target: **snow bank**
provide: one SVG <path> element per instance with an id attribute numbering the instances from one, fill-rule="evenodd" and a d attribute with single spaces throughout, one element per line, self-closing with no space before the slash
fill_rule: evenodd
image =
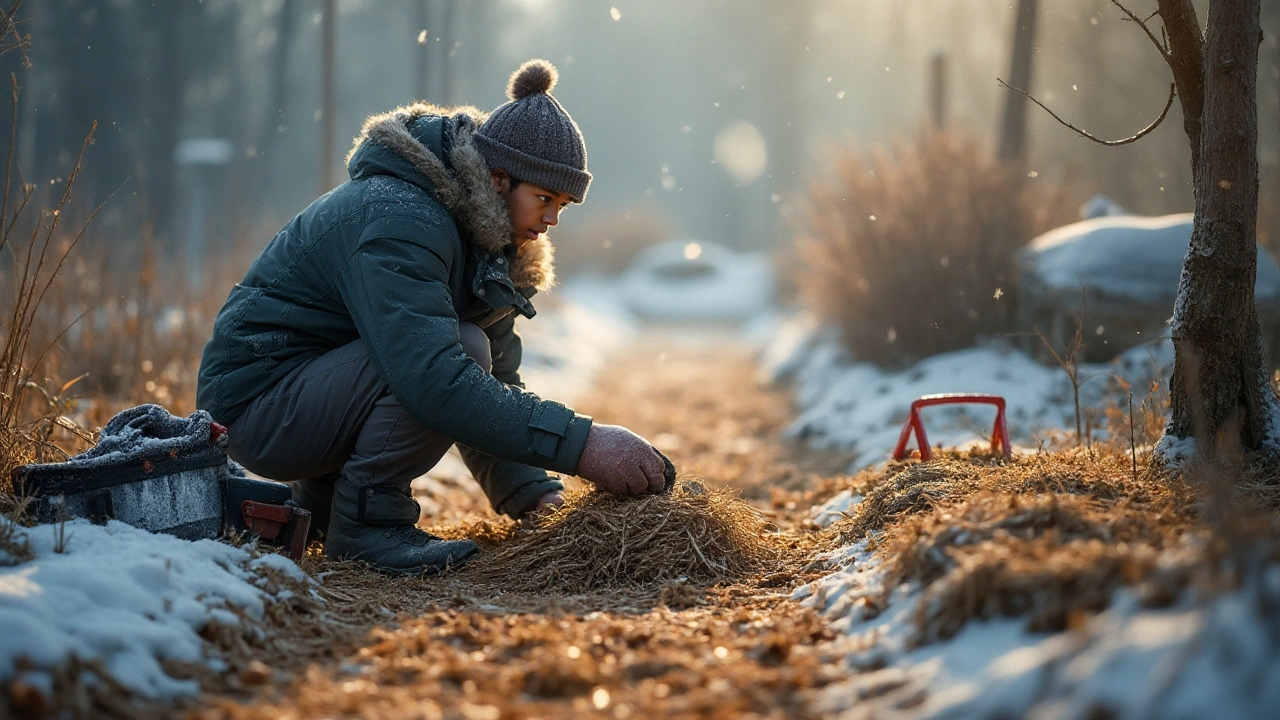
<path id="1" fill-rule="evenodd" d="M 1021 717 L 1080 719 L 1097 717 L 1101 708 L 1118 718 L 1269 718 L 1280 704 L 1280 624 L 1275 613 L 1280 602 L 1280 568 L 1272 568 L 1258 584 L 1200 604 L 1188 598 L 1173 609 L 1145 610 L 1125 590 L 1118 593 L 1110 609 L 1089 620 L 1080 630 L 1056 634 L 1030 633 L 1020 619 L 972 621 L 950 641 L 916 648 L 907 647 L 918 593 L 910 585 L 896 588 L 885 611 L 870 614 L 863 598 L 878 596 L 883 589 L 878 560 L 862 540 L 827 557 L 839 570 L 796 590 L 792 597 L 826 615 L 843 637 L 834 644 L 855 676 L 823 690 L 816 707 L 822 714 L 848 718 L 932 718 Z"/>
<path id="2" fill-rule="evenodd" d="M 1026 273 L 1051 289 L 1075 296 L 1082 283 L 1109 298 L 1168 307 L 1176 293 L 1181 272 L 1192 234 L 1193 214 L 1177 214 L 1157 217 L 1122 216 L 1090 219 L 1054 229 L 1034 239 L 1020 254 Z M 1255 295 L 1259 302 L 1274 303 L 1280 300 L 1280 269 L 1267 253 L 1258 247 Z"/>
<path id="3" fill-rule="evenodd" d="M 998 343 L 937 355 L 903 371 L 887 371 L 871 363 L 851 361 L 834 332 L 802 316 L 775 324 L 761 354 L 762 367 L 770 380 L 793 380 L 799 414 L 787 434 L 821 448 L 836 448 L 858 454 L 850 471 L 871 466 L 888 458 L 909 412 L 910 403 L 922 395 L 941 393 L 989 393 L 1005 397 L 1007 422 L 1013 443 L 1036 446 L 1042 434 L 1076 426 L 1071 386 L 1063 369 L 1043 366 L 1023 352 Z M 1083 405 L 1100 403 L 1108 379 L 1122 377 L 1133 387 L 1136 407 L 1146 394 L 1152 376 L 1166 377 L 1172 365 L 1172 347 L 1167 338 L 1131 349 L 1113 363 L 1080 365 Z M 934 407 L 923 411 L 926 430 L 932 445 L 957 446 L 990 436 L 995 410 L 984 406 Z"/>
<path id="4" fill-rule="evenodd" d="M 165 674 L 160 661 L 206 662 L 215 670 L 221 667 L 217 658 L 208 657 L 199 633 L 209 622 L 230 625 L 261 619 L 268 604 L 288 599 L 293 594 L 268 576 L 270 570 L 298 583 L 308 583 L 307 576 L 288 558 L 272 554 L 257 556 L 250 550 L 210 540 L 186 541 L 170 536 L 150 533 L 114 520 L 100 527 L 85 520 L 73 520 L 60 527 L 54 524 L 22 529 L 35 558 L 9 566 L 15 559 L 0 551 L 0 682 L 17 677 L 37 688 L 52 692 L 52 671 L 70 658 L 101 659 L 106 670 L 124 686 L 147 697 L 166 698 L 199 692 L 195 680 L 177 680 Z"/>

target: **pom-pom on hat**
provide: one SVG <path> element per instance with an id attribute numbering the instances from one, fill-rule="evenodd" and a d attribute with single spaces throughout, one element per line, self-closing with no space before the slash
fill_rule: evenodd
<path id="1" fill-rule="evenodd" d="M 568 113 L 550 93 L 559 78 L 556 68 L 547 61 L 535 58 L 524 63 L 508 78 L 507 93 L 510 101 L 495 109 L 473 135 L 475 144 L 491 169 L 502 169 L 519 180 L 567 195 L 576 202 L 583 202 L 592 176 L 587 169 L 587 153 L 580 129 Z"/>

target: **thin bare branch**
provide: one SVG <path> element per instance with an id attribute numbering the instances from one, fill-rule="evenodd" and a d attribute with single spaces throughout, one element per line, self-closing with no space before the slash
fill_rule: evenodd
<path id="1" fill-rule="evenodd" d="M 1033 96 L 1022 89 L 1010 86 L 1001 79 L 997 78 L 998 82 L 1006 88 L 1022 94 L 1047 112 L 1061 124 L 1088 139 L 1105 146 L 1117 146 L 1132 143 L 1148 134 L 1161 124 L 1166 117 L 1176 96 L 1176 85 L 1171 83 L 1170 88 L 1170 95 L 1163 111 L 1152 123 L 1133 136 L 1118 140 L 1105 140 L 1097 137 L 1087 131 L 1081 129 L 1064 120 Z"/>
<path id="2" fill-rule="evenodd" d="M 1131 21 L 1139 25 L 1167 61 L 1169 53 L 1167 43 L 1163 44 L 1156 38 L 1147 23 L 1147 21 L 1159 14 L 1158 10 L 1154 12 L 1145 20 L 1138 17 L 1116 0 L 1112 0 L 1112 4 L 1119 8 L 1122 12 L 1126 14 Z"/>

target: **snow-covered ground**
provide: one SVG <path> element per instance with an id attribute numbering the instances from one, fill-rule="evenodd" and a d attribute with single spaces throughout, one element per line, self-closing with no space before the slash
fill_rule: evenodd
<path id="1" fill-rule="evenodd" d="M 833 643 L 852 672 L 850 679 L 822 690 L 817 710 L 841 718 L 940 718 L 1017 717 L 1083 719 L 1101 716 L 1127 718 L 1276 718 L 1280 695 L 1280 570 L 1276 567 L 1247 587 L 1225 596 L 1200 600 L 1189 592 L 1174 608 L 1145 609 L 1126 591 L 1118 591 L 1109 609 L 1066 634 L 1031 633 L 1020 619 L 972 620 L 952 639 L 914 648 L 911 642 L 920 590 L 911 584 L 885 589 L 879 558 L 863 539 L 825 557 L 833 572 L 795 591 L 794 598 L 824 614 L 841 637 Z M 759 343 L 766 380 L 789 379 L 794 385 L 799 415 L 789 432 L 814 444 L 858 453 L 851 470 L 872 466 L 888 459 L 913 399 L 928 393 L 973 392 L 1003 395 L 1008 402 L 1009 429 L 1015 443 L 1037 447 L 1040 436 L 1075 428 L 1071 385 L 1062 369 L 1045 367 L 1018 351 L 996 343 L 932 357 L 905 371 L 892 372 L 849 360 L 833 332 L 802 316 L 763 319 L 749 330 Z M 1080 366 L 1084 406 L 1102 403 L 1105 382 L 1122 377 L 1133 387 L 1135 409 L 1147 394 L 1152 378 L 1167 378 L 1172 360 L 1172 345 L 1166 337 L 1128 352 L 1112 363 Z M 925 422 L 932 444 L 961 445 L 989 435 L 994 410 L 963 413 L 936 408 L 925 411 Z M 825 527 L 854 510 L 863 497 L 846 490 L 812 512 L 815 522 Z M 880 613 L 869 612 L 867 600 L 882 598 L 888 589 L 888 606 Z"/>
<path id="2" fill-rule="evenodd" d="M 830 554 L 826 559 L 839 570 L 794 591 L 793 597 L 827 616 L 842 638 L 834 642 L 854 676 L 823 690 L 817 706 L 825 714 L 846 718 L 964 718 L 1019 717 L 1081 719 L 1097 717 L 1140 718 L 1272 718 L 1280 704 L 1280 614 L 1280 568 L 1273 567 L 1257 582 L 1230 594 L 1202 602 L 1189 595 L 1171 609 L 1145 609 L 1126 591 L 1118 591 L 1110 609 L 1087 621 L 1081 629 L 1055 634 L 1028 632 L 1020 619 L 972 620 L 951 640 L 912 648 L 909 642 L 919 594 L 913 586 L 893 588 L 887 609 L 878 614 L 868 613 L 863 598 L 879 596 L 884 588 L 878 559 L 863 540 Z"/>
<path id="3" fill-rule="evenodd" d="M 101 527 L 84 520 L 71 520 L 60 526 L 53 524 L 18 530 L 34 557 L 19 562 L 0 549 L 0 683 L 17 679 L 48 694 L 52 692 L 53 672 L 70 657 L 101 660 L 107 672 L 124 686 L 144 696 L 165 698 L 199 692 L 195 680 L 177 680 L 164 673 L 160 661 L 204 662 L 217 671 L 224 665 L 206 650 L 199 633 L 209 623 L 243 626 L 250 634 L 268 604 L 287 601 L 298 591 L 310 593 L 307 576 L 289 559 L 211 540 L 192 542 L 140 530 L 114 520 Z"/>
<path id="4" fill-rule="evenodd" d="M 769 380 L 790 380 L 794 386 L 798 416 L 788 433 L 820 448 L 836 448 L 858 454 L 850 470 L 872 466 L 890 457 L 912 402 L 922 395 L 942 393 L 976 393 L 1001 395 L 1007 402 L 1007 423 L 1013 444 L 1036 448 L 1049 434 L 1076 427 L 1072 386 L 1064 369 L 1042 365 L 1025 353 L 998 342 L 930 357 L 905 371 L 887 371 L 871 363 L 851 361 L 833 331 L 804 316 L 764 318 L 749 330 L 761 344 L 762 368 Z M 1111 363 L 1080 365 L 1081 401 L 1085 409 L 1100 407 L 1108 383 L 1121 377 L 1134 391 L 1134 413 L 1139 413 L 1153 377 L 1167 377 L 1172 361 L 1172 346 L 1166 337 L 1131 349 Z M 924 409 L 923 419 L 931 445 L 957 446 L 990 437 L 995 411 L 991 406 L 949 406 Z M 1094 427 L 1095 439 L 1103 433 Z"/>

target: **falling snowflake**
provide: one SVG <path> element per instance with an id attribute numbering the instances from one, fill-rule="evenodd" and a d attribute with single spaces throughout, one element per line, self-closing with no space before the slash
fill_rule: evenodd
<path id="1" fill-rule="evenodd" d="M 621 13 L 618 8 L 614 7 L 610 7 L 610 14 L 611 18 L 615 21 L 619 21 L 621 17 Z"/>

